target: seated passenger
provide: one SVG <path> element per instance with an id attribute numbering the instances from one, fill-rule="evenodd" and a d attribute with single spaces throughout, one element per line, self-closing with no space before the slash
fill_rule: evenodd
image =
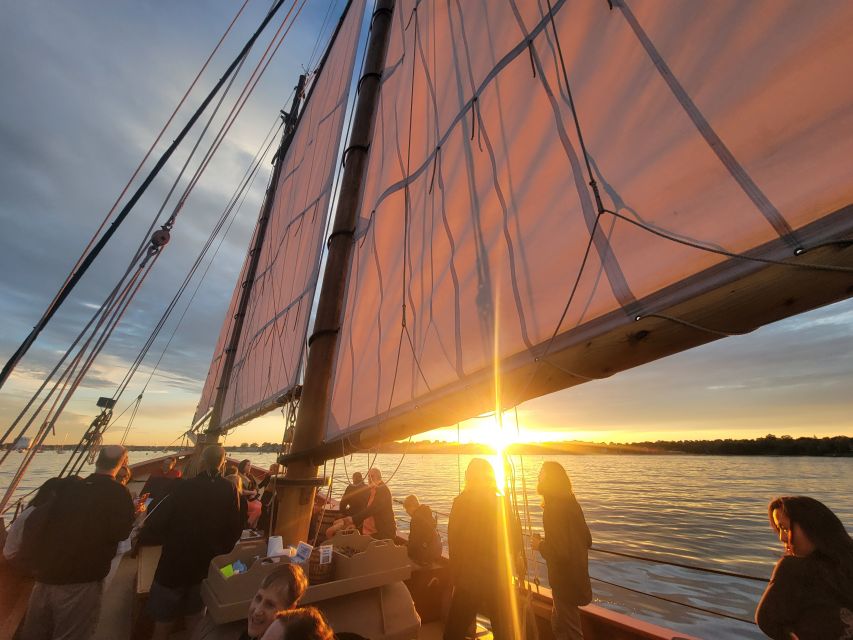
<path id="1" fill-rule="evenodd" d="M 419 565 L 429 565 L 440 557 L 442 548 L 440 536 L 436 528 L 436 523 L 429 505 L 420 504 L 416 495 L 408 495 L 403 502 L 404 508 L 411 518 L 408 542 L 408 557 Z"/>
<path id="2" fill-rule="evenodd" d="M 251 460 L 245 459 L 238 464 L 238 469 L 242 482 L 242 494 L 246 499 L 247 503 L 248 523 L 248 528 L 256 529 L 262 510 L 262 505 L 260 501 L 260 492 L 258 484 L 251 473 L 252 469 Z"/>
<path id="3" fill-rule="evenodd" d="M 256 640 L 262 637 L 278 615 L 297 606 L 307 587 L 307 579 L 301 568 L 296 565 L 284 564 L 277 568 L 264 579 L 249 605 L 247 621 L 245 623 L 241 621 L 226 625 L 215 625 L 208 614 L 196 628 L 191 640 Z"/>
<path id="4" fill-rule="evenodd" d="M 365 484 L 361 472 L 354 472 L 352 475 L 352 483 L 347 486 L 339 503 L 340 512 L 342 516 L 349 516 L 360 512 L 366 508 L 369 496 L 370 488 Z"/>
<path id="5" fill-rule="evenodd" d="M 331 628 L 319 610 L 313 607 L 305 607 L 284 612 L 279 614 L 275 623 L 271 625 L 263 636 L 261 640 L 333 640 L 335 636 Z"/>
<path id="6" fill-rule="evenodd" d="M 392 497 L 388 486 L 383 482 L 381 472 L 378 467 L 372 467 L 367 474 L 370 491 L 367 506 L 360 512 L 347 516 L 348 524 L 354 524 L 361 529 L 362 534 L 371 536 L 377 539 L 387 539 L 394 540 L 396 536 L 396 523 L 394 514 Z"/>

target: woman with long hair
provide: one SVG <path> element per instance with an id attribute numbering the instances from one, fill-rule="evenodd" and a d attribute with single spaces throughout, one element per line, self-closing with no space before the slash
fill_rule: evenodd
<path id="1" fill-rule="evenodd" d="M 484 458 L 473 458 L 466 469 L 464 490 L 454 499 L 448 522 L 448 545 L 451 581 L 454 587 L 443 640 L 462 640 L 474 626 L 477 613 L 485 613 L 489 618 L 494 639 L 499 640 L 514 638 L 512 562 L 521 550 L 520 539 L 520 528 L 505 500 L 498 492 L 493 468 Z"/>
<path id="2" fill-rule="evenodd" d="M 247 524 L 249 528 L 254 529 L 257 525 L 261 515 L 262 509 L 262 505 L 260 499 L 260 493 L 258 484 L 251 473 L 252 469 L 252 465 L 250 459 L 244 459 L 238 465 L 238 472 L 242 482 L 242 496 L 246 498 L 247 516 Z"/>
<path id="3" fill-rule="evenodd" d="M 592 600 L 592 592 L 588 569 L 588 553 L 592 540 L 582 509 L 574 495 L 570 479 L 562 465 L 553 461 L 547 461 L 542 464 L 538 479 L 537 491 L 543 498 L 542 506 L 544 538 L 534 533 L 531 542 L 533 550 L 539 552 L 546 562 L 549 582 L 553 593 L 552 628 L 555 637 L 559 640 L 583 638 L 579 608 Z"/>
<path id="4" fill-rule="evenodd" d="M 763 632 L 775 640 L 853 639 L 853 541 L 838 517 L 824 504 L 813 498 L 803 496 L 777 497 L 767 506 L 771 527 L 776 531 L 785 550 L 785 555 L 778 561 L 768 586 L 756 610 L 756 622 Z"/>

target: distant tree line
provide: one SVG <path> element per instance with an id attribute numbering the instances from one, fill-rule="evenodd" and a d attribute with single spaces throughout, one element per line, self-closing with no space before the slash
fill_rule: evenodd
<path id="1" fill-rule="evenodd" d="M 755 439 L 732 439 L 661 441 L 636 443 L 637 446 L 665 451 L 714 455 L 768 455 L 791 456 L 853 456 L 853 438 L 845 436 L 823 437 L 805 437 L 777 436 L 769 434 L 763 437 Z"/>
<path id="2" fill-rule="evenodd" d="M 853 438 L 846 436 L 823 437 L 801 437 L 768 435 L 757 439 L 730 439 L 663 441 L 649 441 L 626 444 L 618 443 L 593 443 L 573 441 L 566 442 L 526 443 L 513 444 L 508 448 L 511 455 L 597 454 L 667 454 L 684 453 L 706 455 L 767 455 L 790 456 L 853 456 Z M 493 453 L 488 445 L 473 443 L 457 443 L 438 441 L 421 441 L 409 443 L 396 442 L 383 445 L 379 450 L 384 453 L 444 453 L 472 455 Z"/>
<path id="3" fill-rule="evenodd" d="M 543 455 L 566 454 L 577 455 L 600 454 L 667 454 L 684 453 L 706 455 L 767 455 L 790 456 L 853 456 L 853 437 L 844 436 L 824 437 L 807 437 L 777 436 L 770 434 L 756 439 L 727 439 L 705 440 L 653 441 L 626 444 L 616 443 L 593 443 L 574 441 L 535 443 L 521 443 L 510 445 L 509 453 L 513 455 Z M 487 455 L 495 452 L 489 445 L 477 443 L 459 443 L 433 440 L 434 441 L 393 442 L 382 445 L 377 451 L 381 453 Z M 281 445 L 275 442 L 251 443 L 245 442 L 238 445 L 226 445 L 228 452 L 245 452 L 278 453 Z M 132 445 L 127 448 L 133 451 L 175 451 L 174 446 L 154 445 Z M 60 445 L 44 445 L 43 450 L 61 449 Z"/>

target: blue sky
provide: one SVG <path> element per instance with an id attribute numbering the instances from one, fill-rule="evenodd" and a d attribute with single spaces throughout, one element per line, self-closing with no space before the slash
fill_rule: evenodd
<path id="1" fill-rule="evenodd" d="M 6 324 L 0 339 L 0 356 L 5 360 L 29 331 L 236 10 L 239 2 L 216 0 L 200 3 L 130 0 L 31 1 L 7 4 L 0 26 L 0 208 L 0 308 Z M 822 435 L 853 434 L 853 301 L 847 301 L 766 327 L 748 336 L 731 338 L 627 372 L 524 404 L 518 414 L 530 437 L 625 441 L 653 438 L 748 437 L 766 434 Z M 110 394 L 171 296 L 295 84 L 297 74 L 327 37 L 344 3 L 339 1 L 308 4 L 177 222 L 172 241 L 116 334 L 59 424 L 57 440 L 74 441 L 96 412 L 94 399 Z M 258 177 L 146 396 L 129 439 L 133 443 L 170 443 L 191 419 L 266 182 L 266 174 Z M 0 420 L 7 424 L 115 280 L 115 267 L 139 239 L 184 156 L 179 153 L 124 227 L 45 332 L 0 395 Z M 260 20 L 269 3 L 253 0 L 201 83 L 208 89 Z M 238 441 L 278 440 L 281 434 L 282 416 L 274 415 L 241 428 L 231 438 Z M 118 407 L 120 411 L 135 396 L 148 374 L 145 368 Z M 478 438 L 477 423 L 463 438 Z"/>

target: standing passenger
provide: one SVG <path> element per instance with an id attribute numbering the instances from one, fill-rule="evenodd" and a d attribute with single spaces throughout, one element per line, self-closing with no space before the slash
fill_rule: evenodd
<path id="1" fill-rule="evenodd" d="M 453 503 L 448 523 L 448 543 L 451 581 L 454 587 L 443 640 L 463 640 L 475 623 L 477 613 L 488 614 L 495 640 L 513 638 L 513 568 L 506 560 L 519 552 L 520 533 L 503 497 L 499 495 L 492 466 L 483 458 L 473 458 L 469 464 L 465 476 L 465 488 Z"/>
<path id="2" fill-rule="evenodd" d="M 149 510 L 153 511 L 158 504 L 176 488 L 178 482 L 181 478 L 182 474 L 181 470 L 176 468 L 177 459 L 173 456 L 168 456 L 161 461 L 160 467 L 151 472 L 140 493 L 142 495 L 147 495 L 151 500 L 148 506 Z"/>
<path id="3" fill-rule="evenodd" d="M 775 640 L 795 638 L 805 640 L 853 638 L 853 541 L 836 515 L 824 504 L 810 497 L 797 496 L 775 498 L 768 506 L 771 527 L 777 532 L 786 554 L 777 563 L 770 581 L 756 610 L 756 622 L 762 631 Z"/>
<path id="4" fill-rule="evenodd" d="M 152 512 L 145 524 L 148 539 L 162 543 L 163 547 L 150 592 L 148 610 L 155 622 L 153 639 L 166 640 L 177 617 L 185 616 L 187 628 L 190 632 L 198 621 L 203 608 L 200 592 L 200 584 L 207 574 L 209 564 L 214 556 L 230 552 L 243 532 L 235 487 L 220 475 L 225 459 L 225 450 L 219 445 L 210 445 L 202 451 L 201 471 L 195 478 L 181 481 L 171 496 Z"/>
<path id="5" fill-rule="evenodd" d="M 438 559 L 441 554 L 441 539 L 436 527 L 436 522 L 429 505 L 421 504 L 416 495 L 409 495 L 404 499 L 403 504 L 405 510 L 411 518 L 407 548 L 409 558 L 417 564 L 427 566 Z"/>
<path id="6" fill-rule="evenodd" d="M 534 551 L 538 550 L 546 562 L 549 582 L 553 593 L 552 628 L 556 640 L 581 640 L 583 636 L 578 606 L 591 603 L 592 593 L 588 569 L 588 550 L 593 542 L 581 508 L 573 493 L 571 482 L 564 468 L 557 462 L 545 461 L 540 469 L 537 491 L 543 498 L 543 526 L 545 537 L 541 538 L 538 533 L 533 535 L 531 542 Z"/>
<path id="7" fill-rule="evenodd" d="M 24 538 L 38 534 L 38 555 L 32 555 L 35 582 L 30 599 L 21 636 L 22 640 L 41 640 L 55 638 L 66 640 L 86 640 L 93 633 L 100 609 L 104 577 L 108 573 L 119 542 L 127 537 L 130 532 L 134 516 L 134 506 L 128 490 L 114 480 L 116 472 L 127 460 L 126 448 L 116 445 L 101 447 L 95 466 L 95 472 L 84 480 L 69 477 L 61 481 L 50 503 L 41 506 L 49 510 L 44 520 L 38 520 L 39 532 L 32 528 L 38 509 L 31 515 L 24 530 Z"/>

